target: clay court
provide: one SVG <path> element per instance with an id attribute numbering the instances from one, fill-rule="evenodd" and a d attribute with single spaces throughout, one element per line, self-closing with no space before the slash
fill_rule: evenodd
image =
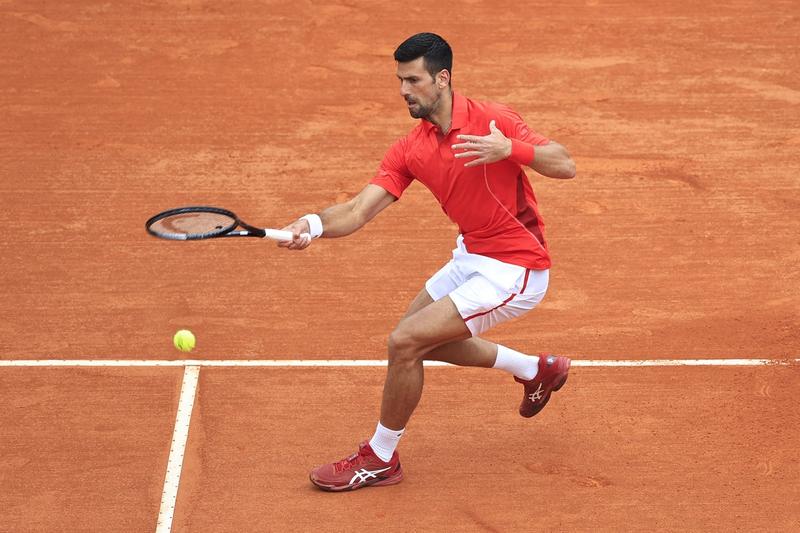
<path id="1" fill-rule="evenodd" d="M 0 531 L 432 531 L 800 531 L 800 410 L 800 222 L 800 14 L 793 2 L 705 2 L 570 1 L 557 4 L 479 1 L 414 3 L 365 2 L 29 2 L 0 0 L 0 223 L 0 404 Z M 279 228 L 296 217 L 352 197 L 371 179 L 387 147 L 415 126 L 399 94 L 392 52 L 401 41 L 420 30 L 442 34 L 454 48 L 453 87 L 470 98 L 503 102 L 518 111 L 533 129 L 568 147 L 579 169 L 575 180 L 551 180 L 531 172 L 553 259 L 548 296 L 533 313 L 493 329 L 485 337 L 524 352 L 566 354 L 574 360 L 569 381 L 538 417 L 527 420 L 516 414 L 521 389 L 502 371 L 428 366 L 424 394 L 400 447 L 406 478 L 400 485 L 333 495 L 316 490 L 306 478 L 311 467 L 346 456 L 375 429 L 384 375 L 387 337 L 427 278 L 449 259 L 457 232 L 428 191 L 418 183 L 363 230 L 346 239 L 316 241 L 306 252 L 290 252 L 254 238 L 172 243 L 147 236 L 143 221 L 161 210 L 186 204 L 228 207 L 253 224 Z M 172 348 L 172 334 L 182 327 L 195 331 L 199 347 L 187 356 Z"/>

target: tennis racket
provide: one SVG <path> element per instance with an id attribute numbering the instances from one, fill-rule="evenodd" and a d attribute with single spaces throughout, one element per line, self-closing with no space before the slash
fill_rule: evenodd
<path id="1" fill-rule="evenodd" d="M 149 234 L 160 238 L 172 240 L 199 240 L 223 237 L 252 237 L 265 238 L 280 241 L 293 241 L 293 232 L 281 230 L 258 228 L 242 222 L 232 211 L 220 208 L 207 206 L 189 206 L 164 211 L 148 219 L 146 223 L 146 229 Z M 309 236 L 304 232 L 303 237 Z"/>

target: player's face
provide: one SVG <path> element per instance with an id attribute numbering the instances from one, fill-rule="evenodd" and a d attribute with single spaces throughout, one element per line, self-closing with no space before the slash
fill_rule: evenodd
<path id="1" fill-rule="evenodd" d="M 410 115 L 414 118 L 427 118 L 437 110 L 443 89 L 439 87 L 442 81 L 434 78 L 426 69 L 424 63 L 424 58 L 421 57 L 409 62 L 397 62 L 397 76 L 400 81 L 400 93 L 406 102 Z M 446 70 L 439 73 L 437 77 L 447 72 Z"/>

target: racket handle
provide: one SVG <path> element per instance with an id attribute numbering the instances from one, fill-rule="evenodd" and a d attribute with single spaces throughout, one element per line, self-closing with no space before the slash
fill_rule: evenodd
<path id="1" fill-rule="evenodd" d="M 264 238 L 280 241 L 293 241 L 293 233 L 289 231 L 282 230 L 268 229 L 264 229 L 265 234 Z M 309 233 L 303 233 L 300 237 L 310 237 Z"/>

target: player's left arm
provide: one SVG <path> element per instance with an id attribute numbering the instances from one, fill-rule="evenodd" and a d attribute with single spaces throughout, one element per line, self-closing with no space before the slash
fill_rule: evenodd
<path id="1" fill-rule="evenodd" d="M 456 158 L 474 158 L 464 164 L 467 167 L 493 163 L 505 159 L 510 159 L 522 165 L 526 165 L 544 176 L 560 179 L 569 179 L 575 177 L 576 171 L 575 164 L 566 148 L 562 145 L 553 141 L 535 145 L 522 140 L 507 137 L 496 125 L 493 119 L 489 125 L 490 132 L 487 136 L 460 135 L 456 136 L 463 142 L 452 146 Z"/>
<path id="2" fill-rule="evenodd" d="M 575 177 L 576 173 L 576 166 L 569 153 L 563 145 L 550 140 L 548 144 L 533 146 L 534 153 L 532 162 L 524 163 L 526 155 L 522 155 L 523 160 L 519 162 L 528 166 L 540 174 L 551 178 L 564 179 L 570 179 Z M 509 149 L 509 155 L 511 155 L 511 149 Z"/>

